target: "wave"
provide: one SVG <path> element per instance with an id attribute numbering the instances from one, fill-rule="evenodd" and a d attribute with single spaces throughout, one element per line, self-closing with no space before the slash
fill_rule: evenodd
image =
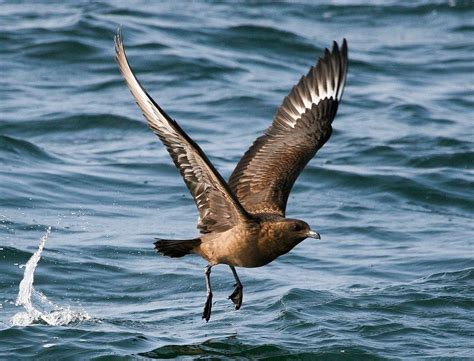
<path id="1" fill-rule="evenodd" d="M 103 131 L 111 132 L 118 131 L 120 132 L 133 130 L 138 131 L 147 130 L 145 122 L 119 115 L 106 113 L 102 114 L 92 113 L 86 113 L 78 115 L 67 116 L 57 113 L 55 114 L 47 114 L 43 116 L 41 120 L 36 120 L 24 121 L 19 123 L 11 122 L 5 122 L 0 125 L 0 132 L 11 133 L 15 134 L 20 133 L 24 136 L 43 136 L 46 134 L 53 136 L 60 135 L 69 136 L 69 133 L 73 133 L 80 137 L 79 133 L 88 131 L 96 133 Z M 44 152 L 32 143 L 27 147 L 28 142 L 19 140 L 12 137 L 4 136 L 0 136 L 0 143 L 3 137 L 12 142 L 17 142 L 24 145 L 24 148 L 37 150 Z"/>
<path id="2" fill-rule="evenodd" d="M 97 49 L 95 46 L 87 44 L 81 41 L 65 40 L 56 40 L 54 41 L 49 41 L 45 43 L 37 44 L 29 46 L 23 49 L 25 55 L 32 58 L 41 59 L 48 59 L 48 61 L 52 61 L 56 60 L 60 62 L 69 61 L 69 62 L 82 61 L 96 54 Z"/>
<path id="3" fill-rule="evenodd" d="M 208 358 L 225 359 L 268 359 L 303 360 L 326 359 L 369 359 L 375 355 L 369 348 L 337 345 L 322 348 L 312 351 L 300 351 L 296 350 L 300 345 L 295 345 L 294 348 L 286 348 L 279 345 L 264 342 L 260 344 L 240 341 L 237 337 L 230 336 L 226 338 L 216 338 L 190 344 L 165 345 L 147 352 L 142 352 L 137 355 L 153 359 L 167 359 L 190 356 L 194 359 Z"/>
<path id="4" fill-rule="evenodd" d="M 189 2 L 187 6 L 171 3 L 64 2 L 2 5 L 0 64 L 2 70 L 0 138 L 0 288 L 4 294 L 1 306 L 0 354 L 8 358 L 135 358 L 346 359 L 470 357 L 473 287 L 472 238 L 473 198 L 471 121 L 474 104 L 471 94 L 472 43 L 474 4 L 469 0 L 362 1 L 326 1 L 223 3 Z M 304 219 L 324 235 L 322 242 L 305 243 L 267 267 L 239 271 L 246 290 L 243 308 L 237 312 L 226 298 L 232 290 L 232 274 L 224 265 L 212 274 L 216 301 L 214 318 L 208 325 L 199 318 L 205 292 L 201 258 L 191 257 L 176 261 L 155 256 L 152 237 L 180 237 L 195 234 L 196 206 L 165 149 L 147 127 L 114 62 L 113 34 L 122 23 L 130 60 L 139 78 L 154 97 L 203 148 L 226 177 L 251 143 L 270 123 L 276 109 L 291 88 L 333 40 L 349 39 L 350 67 L 347 85 L 330 140 L 298 179 L 289 203 L 288 215 Z M 29 250 L 25 237 L 42 233 L 48 224 L 56 224 L 53 236 L 44 242 L 42 253 Z M 22 290 L 31 290 L 22 305 L 15 306 L 20 279 L 24 279 Z M 35 270 L 18 268 L 34 254 L 38 255 Z"/>
<path id="5" fill-rule="evenodd" d="M 33 143 L 26 140 L 13 137 L 5 135 L 0 135 L 0 147 L 2 151 L 0 154 L 0 160 L 3 160 L 7 163 L 11 163 L 15 158 L 15 162 L 19 161 L 25 162 L 29 162 L 33 159 L 50 162 L 58 163 L 60 160 L 43 149 Z"/>

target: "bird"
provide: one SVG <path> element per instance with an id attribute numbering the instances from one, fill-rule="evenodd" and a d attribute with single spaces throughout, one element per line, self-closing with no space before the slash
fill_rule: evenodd
<path id="1" fill-rule="evenodd" d="M 234 290 L 228 298 L 232 301 L 236 310 L 240 309 L 243 301 L 243 287 L 235 267 L 255 268 L 263 266 L 287 253 L 306 238 L 322 239 L 318 233 L 313 231 L 305 221 L 286 217 L 286 206 L 290 192 L 298 176 L 315 154 L 329 140 L 332 130 L 332 124 L 342 97 L 348 69 L 348 47 L 345 37 L 340 47 L 334 40 L 332 50 L 326 48 L 323 54 L 291 90 L 278 109 L 269 128 L 253 143 L 240 160 L 227 183 L 197 143 L 158 105 L 141 84 L 130 67 L 124 47 L 122 29 L 119 28 L 114 38 L 116 61 L 128 87 L 147 121 L 148 125 L 165 146 L 196 203 L 199 215 L 198 224 L 199 235 L 193 238 L 177 240 L 155 238 L 154 247 L 159 254 L 171 257 L 182 257 L 189 254 L 197 254 L 207 262 L 205 269 L 206 299 L 201 316 L 207 323 L 211 316 L 213 294 L 210 277 L 212 267 L 221 264 L 229 266 L 235 279 Z"/>

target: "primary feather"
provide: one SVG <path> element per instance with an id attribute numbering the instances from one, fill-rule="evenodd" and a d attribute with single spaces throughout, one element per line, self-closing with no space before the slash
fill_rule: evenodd
<path id="1" fill-rule="evenodd" d="M 246 210 L 252 214 L 264 213 L 285 216 L 286 205 L 290 191 L 298 176 L 308 162 L 325 143 L 330 137 L 332 130 L 331 124 L 335 116 L 343 92 L 347 71 L 347 44 L 345 38 L 340 49 L 335 41 L 332 51 L 326 49 L 324 56 L 320 58 L 316 66 L 311 68 L 306 76 L 302 77 L 297 85 L 292 88 L 275 115 L 272 125 L 266 130 L 264 135 L 258 138 L 240 160 L 229 180 L 230 187 Z"/>

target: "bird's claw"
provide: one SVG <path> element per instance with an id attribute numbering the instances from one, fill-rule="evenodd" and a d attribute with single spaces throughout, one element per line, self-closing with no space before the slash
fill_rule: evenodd
<path id="1" fill-rule="evenodd" d="M 228 298 L 229 299 L 234 303 L 236 311 L 237 310 L 239 310 L 242 304 L 243 296 L 243 286 L 240 284 L 235 283 L 234 286 L 235 288 L 233 292 Z"/>

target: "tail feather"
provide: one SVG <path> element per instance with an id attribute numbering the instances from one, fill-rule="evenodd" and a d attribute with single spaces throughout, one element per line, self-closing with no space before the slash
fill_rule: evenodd
<path id="1" fill-rule="evenodd" d="M 174 257 L 182 257 L 188 254 L 193 253 L 194 249 L 200 245 L 201 241 L 198 237 L 197 239 L 185 240 L 170 240 L 158 239 L 154 243 L 156 251 L 161 254 L 165 256 Z"/>

